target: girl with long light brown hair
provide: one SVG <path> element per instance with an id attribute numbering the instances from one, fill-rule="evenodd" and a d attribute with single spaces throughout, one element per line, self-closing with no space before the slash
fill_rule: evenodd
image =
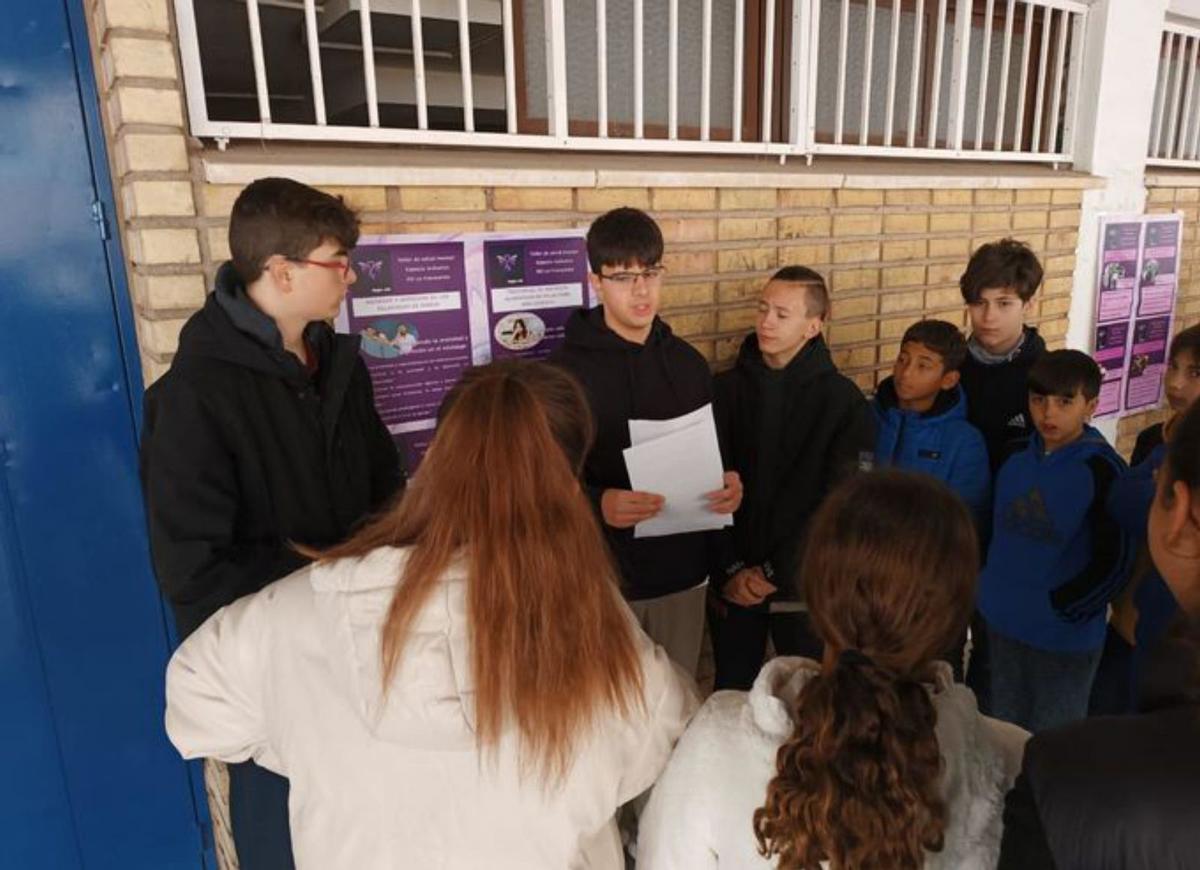
<path id="1" fill-rule="evenodd" d="M 401 500 L 342 545 L 318 554 L 311 566 L 219 612 L 178 650 L 169 668 L 167 727 L 172 740 L 186 757 L 208 756 L 234 761 L 250 757 L 291 779 L 291 820 L 297 865 L 302 868 L 621 868 L 623 859 L 612 818 L 618 806 L 646 789 L 656 778 L 695 704 L 690 686 L 637 627 L 620 596 L 612 564 L 577 475 L 591 440 L 591 423 L 581 390 L 568 374 L 546 365 L 516 361 L 471 370 L 447 399 L 433 443 Z"/>
<path id="2" fill-rule="evenodd" d="M 832 494 L 811 522 L 799 571 L 810 617 L 825 650 L 823 659 L 778 658 L 765 664 L 750 692 L 719 692 L 698 713 L 653 793 L 640 832 L 638 870 L 692 870 L 776 868 L 783 870 L 914 870 L 921 867 L 972 870 L 993 867 L 998 853 L 1003 796 L 1019 767 L 1025 732 L 980 715 L 972 691 L 953 682 L 950 666 L 940 659 L 962 632 L 972 608 L 978 563 L 974 530 L 967 508 L 945 485 L 930 477 L 897 470 L 856 475 Z"/>

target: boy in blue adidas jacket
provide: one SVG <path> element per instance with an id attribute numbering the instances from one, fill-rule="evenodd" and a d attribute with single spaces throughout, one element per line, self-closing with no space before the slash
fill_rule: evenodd
<path id="1" fill-rule="evenodd" d="M 875 457 L 877 466 L 891 466 L 929 474 L 945 482 L 969 507 L 981 532 L 985 529 L 990 512 L 991 476 L 987 449 L 982 433 L 967 421 L 967 402 L 960 384 L 960 371 L 968 352 L 966 340 L 957 326 L 942 320 L 921 320 L 907 328 L 891 376 L 880 384 L 872 404 L 878 423 Z"/>
<path id="2" fill-rule="evenodd" d="M 992 678 L 984 700 L 986 712 L 1036 732 L 1086 717 L 1090 690 L 1105 639 L 1107 607 L 1127 578 L 1132 550 L 1129 539 L 1106 509 L 1109 492 L 1126 465 L 1101 434 L 1088 424 L 1097 402 L 1102 373 L 1094 360 L 1080 351 L 1064 350 L 1043 354 L 1029 372 L 1029 411 L 1036 430 L 1025 446 L 1006 460 L 996 477 L 992 538 L 980 582 L 979 607 L 986 624 Z"/>

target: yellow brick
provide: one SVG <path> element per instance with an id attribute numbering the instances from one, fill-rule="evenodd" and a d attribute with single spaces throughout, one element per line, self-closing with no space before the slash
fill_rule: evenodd
<path id="1" fill-rule="evenodd" d="M 884 288 L 891 288 L 923 285 L 925 281 L 925 266 L 905 266 L 899 267 L 885 268 L 882 273 L 882 284 Z"/>
<path id="2" fill-rule="evenodd" d="M 165 40 L 115 36 L 109 38 L 102 52 L 101 63 L 106 82 L 110 85 L 117 77 L 142 77 L 176 79 L 176 69 L 174 51 L 171 43 Z"/>
<path id="3" fill-rule="evenodd" d="M 109 97 L 110 119 L 114 129 L 126 124 L 151 124 L 181 127 L 183 123 L 182 106 L 179 92 L 171 89 L 157 89 L 118 83 L 111 91 Z"/>
<path id="4" fill-rule="evenodd" d="M 129 234 L 131 250 L 131 260 L 137 264 L 200 263 L 199 246 L 196 231 L 192 229 L 173 229 L 145 229 L 133 231 Z"/>
<path id="5" fill-rule="evenodd" d="M 717 286 L 717 298 L 720 303 L 743 301 L 749 299 L 756 299 L 767 282 L 766 278 L 757 277 L 753 278 L 725 281 L 719 282 Z"/>
<path id="6" fill-rule="evenodd" d="M 777 249 L 773 248 L 756 248 L 725 250 L 718 252 L 717 263 L 718 272 L 759 271 L 775 268 L 777 261 Z"/>
<path id="7" fill-rule="evenodd" d="M 928 225 L 928 216 L 920 213 L 900 213 L 885 215 L 883 232 L 888 233 L 923 233 L 927 231 Z"/>
<path id="8" fill-rule="evenodd" d="M 234 203 L 243 188 L 235 185 L 207 185 L 203 188 L 202 197 L 204 214 L 211 217 L 229 216 Z"/>
<path id="9" fill-rule="evenodd" d="M 930 258 L 951 257 L 957 257 L 962 258 L 964 262 L 970 256 L 970 248 L 969 239 L 961 237 L 946 239 L 930 239 L 929 244 L 929 254 Z"/>
<path id="10" fill-rule="evenodd" d="M 564 222 L 560 220 L 550 220 L 548 221 L 495 221 L 492 225 L 492 229 L 496 231 L 516 231 L 520 232 L 527 231 L 555 229 L 564 229 Z"/>
<path id="11" fill-rule="evenodd" d="M 160 360 L 153 358 L 148 352 L 142 354 L 141 364 L 144 386 L 147 388 L 164 375 L 170 369 L 170 363 L 165 361 Z"/>
<path id="12" fill-rule="evenodd" d="M 1044 299 L 1041 304 L 1041 314 L 1049 316 L 1060 315 L 1064 315 L 1068 313 L 1071 305 L 1071 300 L 1070 296 L 1058 296 Z"/>
<path id="13" fill-rule="evenodd" d="M 716 207 L 716 191 L 711 188 L 653 188 L 652 193 L 653 208 L 657 211 L 684 210 L 709 210 Z"/>
<path id="14" fill-rule="evenodd" d="M 867 289 L 875 289 L 879 288 L 880 274 L 880 269 L 851 269 L 838 271 L 832 273 L 831 290 L 835 293 L 852 290 Z"/>
<path id="15" fill-rule="evenodd" d="M 838 207 L 879 206 L 884 204 L 884 192 L 880 190 L 858 189 L 843 188 L 838 190 L 836 198 Z"/>
<path id="16" fill-rule="evenodd" d="M 1080 221 L 1080 211 L 1073 209 L 1066 209 L 1064 210 L 1055 210 L 1050 212 L 1050 228 L 1078 228 Z"/>
<path id="17" fill-rule="evenodd" d="M 387 211 L 387 202 L 386 189 L 382 187 L 362 186 L 347 186 L 331 187 L 321 186 L 321 190 L 335 197 L 340 197 L 349 207 L 358 211 Z M 473 190 L 469 188 L 449 188 L 445 190 Z M 479 197 L 482 203 L 482 191 L 475 189 Z"/>
<path id="18" fill-rule="evenodd" d="M 1056 205 L 1079 205 L 1082 201 L 1082 190 L 1078 189 L 1061 189 L 1053 191 L 1052 198 L 1052 203 Z"/>
<path id="19" fill-rule="evenodd" d="M 701 305 L 714 303 L 715 297 L 715 285 L 711 282 L 704 283 L 668 284 L 661 289 L 661 303 L 664 308 L 683 306 Z"/>
<path id="20" fill-rule="evenodd" d="M 720 367 L 725 368 L 736 359 L 739 350 L 746 336 L 741 335 L 736 336 L 730 336 L 719 339 L 715 342 L 715 358 L 718 363 L 725 364 Z"/>
<path id="21" fill-rule="evenodd" d="M 756 239 L 775 239 L 776 233 L 776 223 L 774 218 L 722 218 L 718 225 L 718 238 L 722 241 Z"/>
<path id="22" fill-rule="evenodd" d="M 1057 318 L 1052 320 L 1043 320 L 1039 325 L 1039 331 L 1044 339 L 1049 341 L 1065 337 L 1068 325 L 1067 318 Z"/>
<path id="23" fill-rule="evenodd" d="M 1078 242 L 1078 233 L 1074 231 L 1066 232 L 1052 233 L 1047 235 L 1047 249 L 1053 251 L 1065 250 L 1074 251 Z"/>
<path id="24" fill-rule="evenodd" d="M 227 227 L 208 228 L 207 234 L 210 258 L 215 261 L 222 261 L 231 259 L 231 253 L 229 245 Z"/>
<path id="25" fill-rule="evenodd" d="M 957 283 L 965 265 L 964 263 L 943 263 L 928 265 L 927 281 L 931 286 L 945 283 Z"/>
<path id="26" fill-rule="evenodd" d="M 667 319 L 672 331 L 681 336 L 690 336 L 713 333 L 714 311 L 688 312 L 678 312 L 670 314 Z"/>
<path id="27" fill-rule="evenodd" d="M 1181 188 L 1177 190 L 1175 201 L 1178 203 L 1191 202 L 1195 202 L 1200 199 L 1200 188 L 1189 187 L 1191 188 Z"/>
<path id="28" fill-rule="evenodd" d="M 957 286 L 953 287 L 934 289 L 925 292 L 925 309 L 935 309 L 962 306 L 964 302 L 961 295 L 961 290 Z"/>
<path id="29" fill-rule="evenodd" d="M 933 204 L 947 206 L 968 206 L 972 204 L 972 191 L 963 189 L 933 189 Z"/>
<path id="30" fill-rule="evenodd" d="M 1051 191 L 1047 189 L 1019 189 L 1015 191 L 1015 202 L 1017 205 L 1050 204 L 1051 200 Z"/>
<path id="31" fill-rule="evenodd" d="M 665 241 L 669 244 L 692 242 L 712 242 L 716 236 L 716 221 L 712 219 L 692 219 L 667 218 L 658 220 Z"/>
<path id="32" fill-rule="evenodd" d="M 1045 279 L 1040 292 L 1045 296 L 1049 296 L 1063 294 L 1070 294 L 1073 288 L 1073 276 L 1067 275 Z"/>
<path id="33" fill-rule="evenodd" d="M 580 188 L 577 193 L 579 211 L 601 213 L 620 207 L 649 208 L 649 191 L 645 188 Z"/>
<path id="34" fill-rule="evenodd" d="M 881 339 L 890 338 L 896 339 L 902 337 L 915 320 L 912 316 L 905 316 L 894 318 L 886 319 L 879 321 L 879 336 Z"/>
<path id="35" fill-rule="evenodd" d="M 900 293 L 884 293 L 880 298 L 880 314 L 886 314 L 907 311 L 920 312 L 923 308 L 923 292 L 919 290 Z M 886 275 L 885 277 L 885 286 L 887 286 Z"/>
<path id="36" fill-rule="evenodd" d="M 1012 191 L 1005 189 L 1000 190 L 992 189 L 981 189 L 974 192 L 974 204 L 982 206 L 1007 205 L 1012 202 Z"/>
<path id="37" fill-rule="evenodd" d="M 720 210 L 775 209 L 777 200 L 777 191 L 773 188 L 721 188 L 718 193 Z"/>
<path id="38" fill-rule="evenodd" d="M 564 211 L 573 209 L 573 191 L 569 188 L 509 187 L 498 187 L 493 190 L 493 208 L 497 210 L 521 210 Z"/>
<path id="39" fill-rule="evenodd" d="M 873 392 L 877 386 L 875 374 L 871 373 L 865 373 L 863 374 L 855 374 L 851 378 L 860 389 L 866 393 Z"/>
<path id="40" fill-rule="evenodd" d="M 834 300 L 832 316 L 838 318 L 846 318 L 872 316 L 876 314 L 878 295 L 871 295 L 843 298 L 839 297 Z"/>
<path id="41" fill-rule="evenodd" d="M 970 230 L 971 222 L 971 214 L 963 212 L 964 213 L 943 213 L 930 215 L 930 232 L 960 232 Z"/>
<path id="42" fill-rule="evenodd" d="M 1022 241 L 1028 245 L 1040 259 L 1044 255 L 1046 240 L 1046 235 L 1041 233 L 1022 232 L 1017 239 Z M 973 240 L 973 246 L 976 248 L 984 244 L 996 241 L 995 237 L 980 237 Z"/>
<path id="43" fill-rule="evenodd" d="M 195 211 L 190 181 L 139 181 L 128 183 L 123 190 L 123 199 L 128 217 L 172 216 L 192 216 Z"/>
<path id="44" fill-rule="evenodd" d="M 668 274 L 675 276 L 710 274 L 715 270 L 715 254 L 711 251 L 684 251 L 664 254 L 663 263 L 668 268 Z"/>
<path id="45" fill-rule="evenodd" d="M 135 275 L 133 282 L 135 298 L 140 306 L 149 310 L 196 309 L 201 307 L 205 301 L 206 291 L 204 279 L 201 274 L 189 274 L 185 275 Z"/>
<path id="46" fill-rule="evenodd" d="M 1170 203 L 1174 202 L 1176 193 L 1176 188 L 1153 187 L 1148 189 L 1147 200 L 1150 203 Z"/>
<path id="47" fill-rule="evenodd" d="M 1018 211 L 1012 214 L 1012 229 L 1016 230 L 1035 229 L 1043 229 L 1047 227 L 1049 222 L 1049 216 L 1047 211 Z"/>
<path id="48" fill-rule="evenodd" d="M 752 306 L 719 310 L 717 322 L 717 331 L 722 333 L 729 332 L 743 332 L 754 328 L 757 317 L 757 308 Z"/>
<path id="49" fill-rule="evenodd" d="M 784 265 L 802 265 L 825 264 L 829 263 L 831 259 L 831 245 L 813 245 L 784 245 L 779 248 L 779 264 Z"/>
<path id="50" fill-rule="evenodd" d="M 832 229 L 832 218 L 828 215 L 806 215 L 780 218 L 778 222 L 778 232 L 781 239 L 816 237 L 829 237 Z"/>
<path id="51" fill-rule="evenodd" d="M 834 202 L 834 194 L 833 190 L 815 189 L 784 189 L 779 191 L 779 208 L 812 208 L 831 207 Z"/>
<path id="52" fill-rule="evenodd" d="M 710 365 L 716 360 L 714 346 L 714 342 L 710 340 L 699 340 L 695 338 L 690 338 L 686 341 L 701 354 Z"/>
<path id="53" fill-rule="evenodd" d="M 856 342 L 873 340 L 877 337 L 875 333 L 876 327 L 874 320 L 851 323 L 831 323 L 829 327 L 829 335 L 830 343 L 834 345 L 843 345 Z"/>
<path id="54" fill-rule="evenodd" d="M 166 34 L 169 30 L 168 0 L 101 0 L 97 4 L 97 13 L 101 20 L 101 28 L 128 28 L 155 31 Z"/>
<path id="55" fill-rule="evenodd" d="M 971 219 L 974 232 L 989 231 L 1005 231 L 1010 229 L 1011 217 L 1010 212 L 976 212 Z"/>
<path id="56" fill-rule="evenodd" d="M 138 332 L 142 348 L 156 354 L 170 354 L 175 352 L 178 347 L 179 334 L 187 318 L 177 318 L 157 320 L 138 318 Z"/>
<path id="57" fill-rule="evenodd" d="M 880 234 L 882 223 L 880 215 L 876 214 L 838 214 L 833 217 L 833 236 L 872 236 Z"/>
<path id="58" fill-rule="evenodd" d="M 915 190 L 902 189 L 898 190 L 888 190 L 885 194 L 885 204 L 890 205 L 928 205 L 931 201 L 932 191 L 919 189 Z"/>
<path id="59" fill-rule="evenodd" d="M 1043 265 L 1044 270 L 1047 274 L 1056 273 L 1068 273 L 1073 271 L 1075 261 L 1073 253 L 1066 255 L 1061 255 L 1045 258 Z"/>
<path id="60" fill-rule="evenodd" d="M 900 241 L 884 241 L 882 247 L 882 259 L 889 262 L 918 259 L 922 259 L 927 256 L 927 243 L 923 240 L 904 240 Z"/>
<path id="61" fill-rule="evenodd" d="M 184 136 L 177 134 L 140 134 L 126 133 L 118 138 L 115 151 L 118 175 L 123 175 L 129 172 L 176 171 L 187 171 L 189 167 L 187 151 Z"/>
<path id="62" fill-rule="evenodd" d="M 834 263 L 848 263 L 879 260 L 881 254 L 880 243 L 876 241 L 868 242 L 842 243 L 833 247 Z"/>
<path id="63" fill-rule="evenodd" d="M 483 221 L 456 221 L 444 222 L 436 221 L 434 222 L 407 222 L 395 224 L 395 232 L 403 234 L 456 234 L 487 231 L 487 224 Z"/>

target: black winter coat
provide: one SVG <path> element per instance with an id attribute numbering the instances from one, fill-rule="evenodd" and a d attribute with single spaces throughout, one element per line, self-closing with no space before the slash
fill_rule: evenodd
<path id="1" fill-rule="evenodd" d="M 1200 866 L 1200 622 L 1181 617 L 1151 654 L 1140 689 L 1139 714 L 1094 718 L 1035 735 L 1027 744 L 1022 771 L 1006 801 L 1000 870 L 1181 870 Z"/>
<path id="2" fill-rule="evenodd" d="M 624 340 L 605 325 L 602 307 L 576 311 L 567 323 L 565 342 L 549 359 L 575 375 L 585 388 L 596 427 L 596 438 L 584 466 L 584 482 L 599 516 L 601 496 L 604 490 L 631 488 L 622 451 L 630 446 L 629 419 L 666 420 L 689 413 L 712 401 L 712 375 L 705 360 L 691 345 L 674 335 L 666 323 L 656 318 L 643 346 Z M 696 586 L 709 575 L 711 534 L 703 532 L 635 539 L 633 529 L 614 529 L 600 520 L 622 574 L 625 596 L 633 600 L 659 597 Z"/>
<path id="3" fill-rule="evenodd" d="M 737 568 L 761 566 L 779 589 L 778 598 L 797 598 L 795 583 L 799 552 L 807 522 L 836 483 L 873 455 L 877 431 L 876 417 L 859 387 L 837 371 L 823 337 L 819 335 L 807 343 L 785 369 L 774 371 L 765 364 L 753 333 L 744 340 L 735 367 L 717 376 L 714 389 L 718 427 L 727 466 L 739 472 L 745 493 L 731 532 L 732 547 L 725 547 L 723 572 L 730 576 Z"/>
<path id="4" fill-rule="evenodd" d="M 307 561 L 289 546 L 293 542 L 319 547 L 342 541 L 363 518 L 387 502 L 402 484 L 403 476 L 397 449 L 375 409 L 369 375 L 358 353 L 359 338 L 335 334 L 325 323 L 310 323 L 304 338 L 319 360 L 314 377 L 284 346 L 275 323 L 253 305 L 227 263 L 203 308 L 186 322 L 171 369 L 146 391 L 141 470 L 153 560 L 158 581 L 174 608 L 179 635 L 186 636 L 220 608 L 301 567 Z"/>
<path id="5" fill-rule="evenodd" d="M 1046 349 L 1044 341 L 1034 327 L 1025 327 L 1025 339 L 1016 356 L 1010 361 L 991 365 L 982 363 L 969 353 L 961 369 L 961 385 L 966 395 L 968 421 L 983 433 L 987 448 L 993 477 L 1009 454 L 1007 447 L 1011 442 L 1031 436 L 1034 431 L 1028 408 L 1028 374 L 1034 363 Z"/>

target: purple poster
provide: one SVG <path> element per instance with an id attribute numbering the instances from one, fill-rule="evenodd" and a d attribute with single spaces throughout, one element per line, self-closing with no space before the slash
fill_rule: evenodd
<path id="1" fill-rule="evenodd" d="M 483 242 L 484 271 L 487 293 L 487 318 L 491 358 L 496 359 L 518 356 L 544 358 L 563 341 L 566 323 L 572 312 L 585 305 L 588 272 L 585 239 L 577 237 L 488 239 Z"/>
<path id="2" fill-rule="evenodd" d="M 404 440 L 410 471 L 415 468 L 432 438 L 437 410 L 445 394 L 471 362 L 470 318 L 467 299 L 464 242 L 458 241 L 363 243 L 351 253 L 358 279 L 351 289 L 340 328 L 361 337 L 361 351 L 371 376 L 377 409 L 391 432 Z"/>
<path id="3" fill-rule="evenodd" d="M 1141 239 L 1142 225 L 1141 221 L 1121 221 L 1102 225 L 1099 274 L 1097 321 L 1101 323 L 1127 319 L 1131 316 L 1134 298 L 1137 287 L 1139 243 Z"/>
<path id="4" fill-rule="evenodd" d="M 1138 318 L 1168 314 L 1173 310 L 1178 274 L 1178 251 L 1180 238 L 1181 222 L 1177 215 L 1160 219 L 1147 219 L 1145 224 L 1143 248 L 1139 286 Z"/>
<path id="5" fill-rule="evenodd" d="M 1160 400 L 1166 366 L 1167 350 L 1170 338 L 1171 315 L 1136 319 L 1134 323 L 1124 406 L 1127 411 L 1156 405 Z"/>
<path id="6" fill-rule="evenodd" d="M 1121 391 L 1127 366 L 1127 347 L 1129 331 L 1128 319 L 1110 324 L 1102 324 L 1097 327 L 1094 357 L 1099 364 L 1103 374 L 1096 415 L 1102 416 L 1118 412 L 1121 406 Z"/>

